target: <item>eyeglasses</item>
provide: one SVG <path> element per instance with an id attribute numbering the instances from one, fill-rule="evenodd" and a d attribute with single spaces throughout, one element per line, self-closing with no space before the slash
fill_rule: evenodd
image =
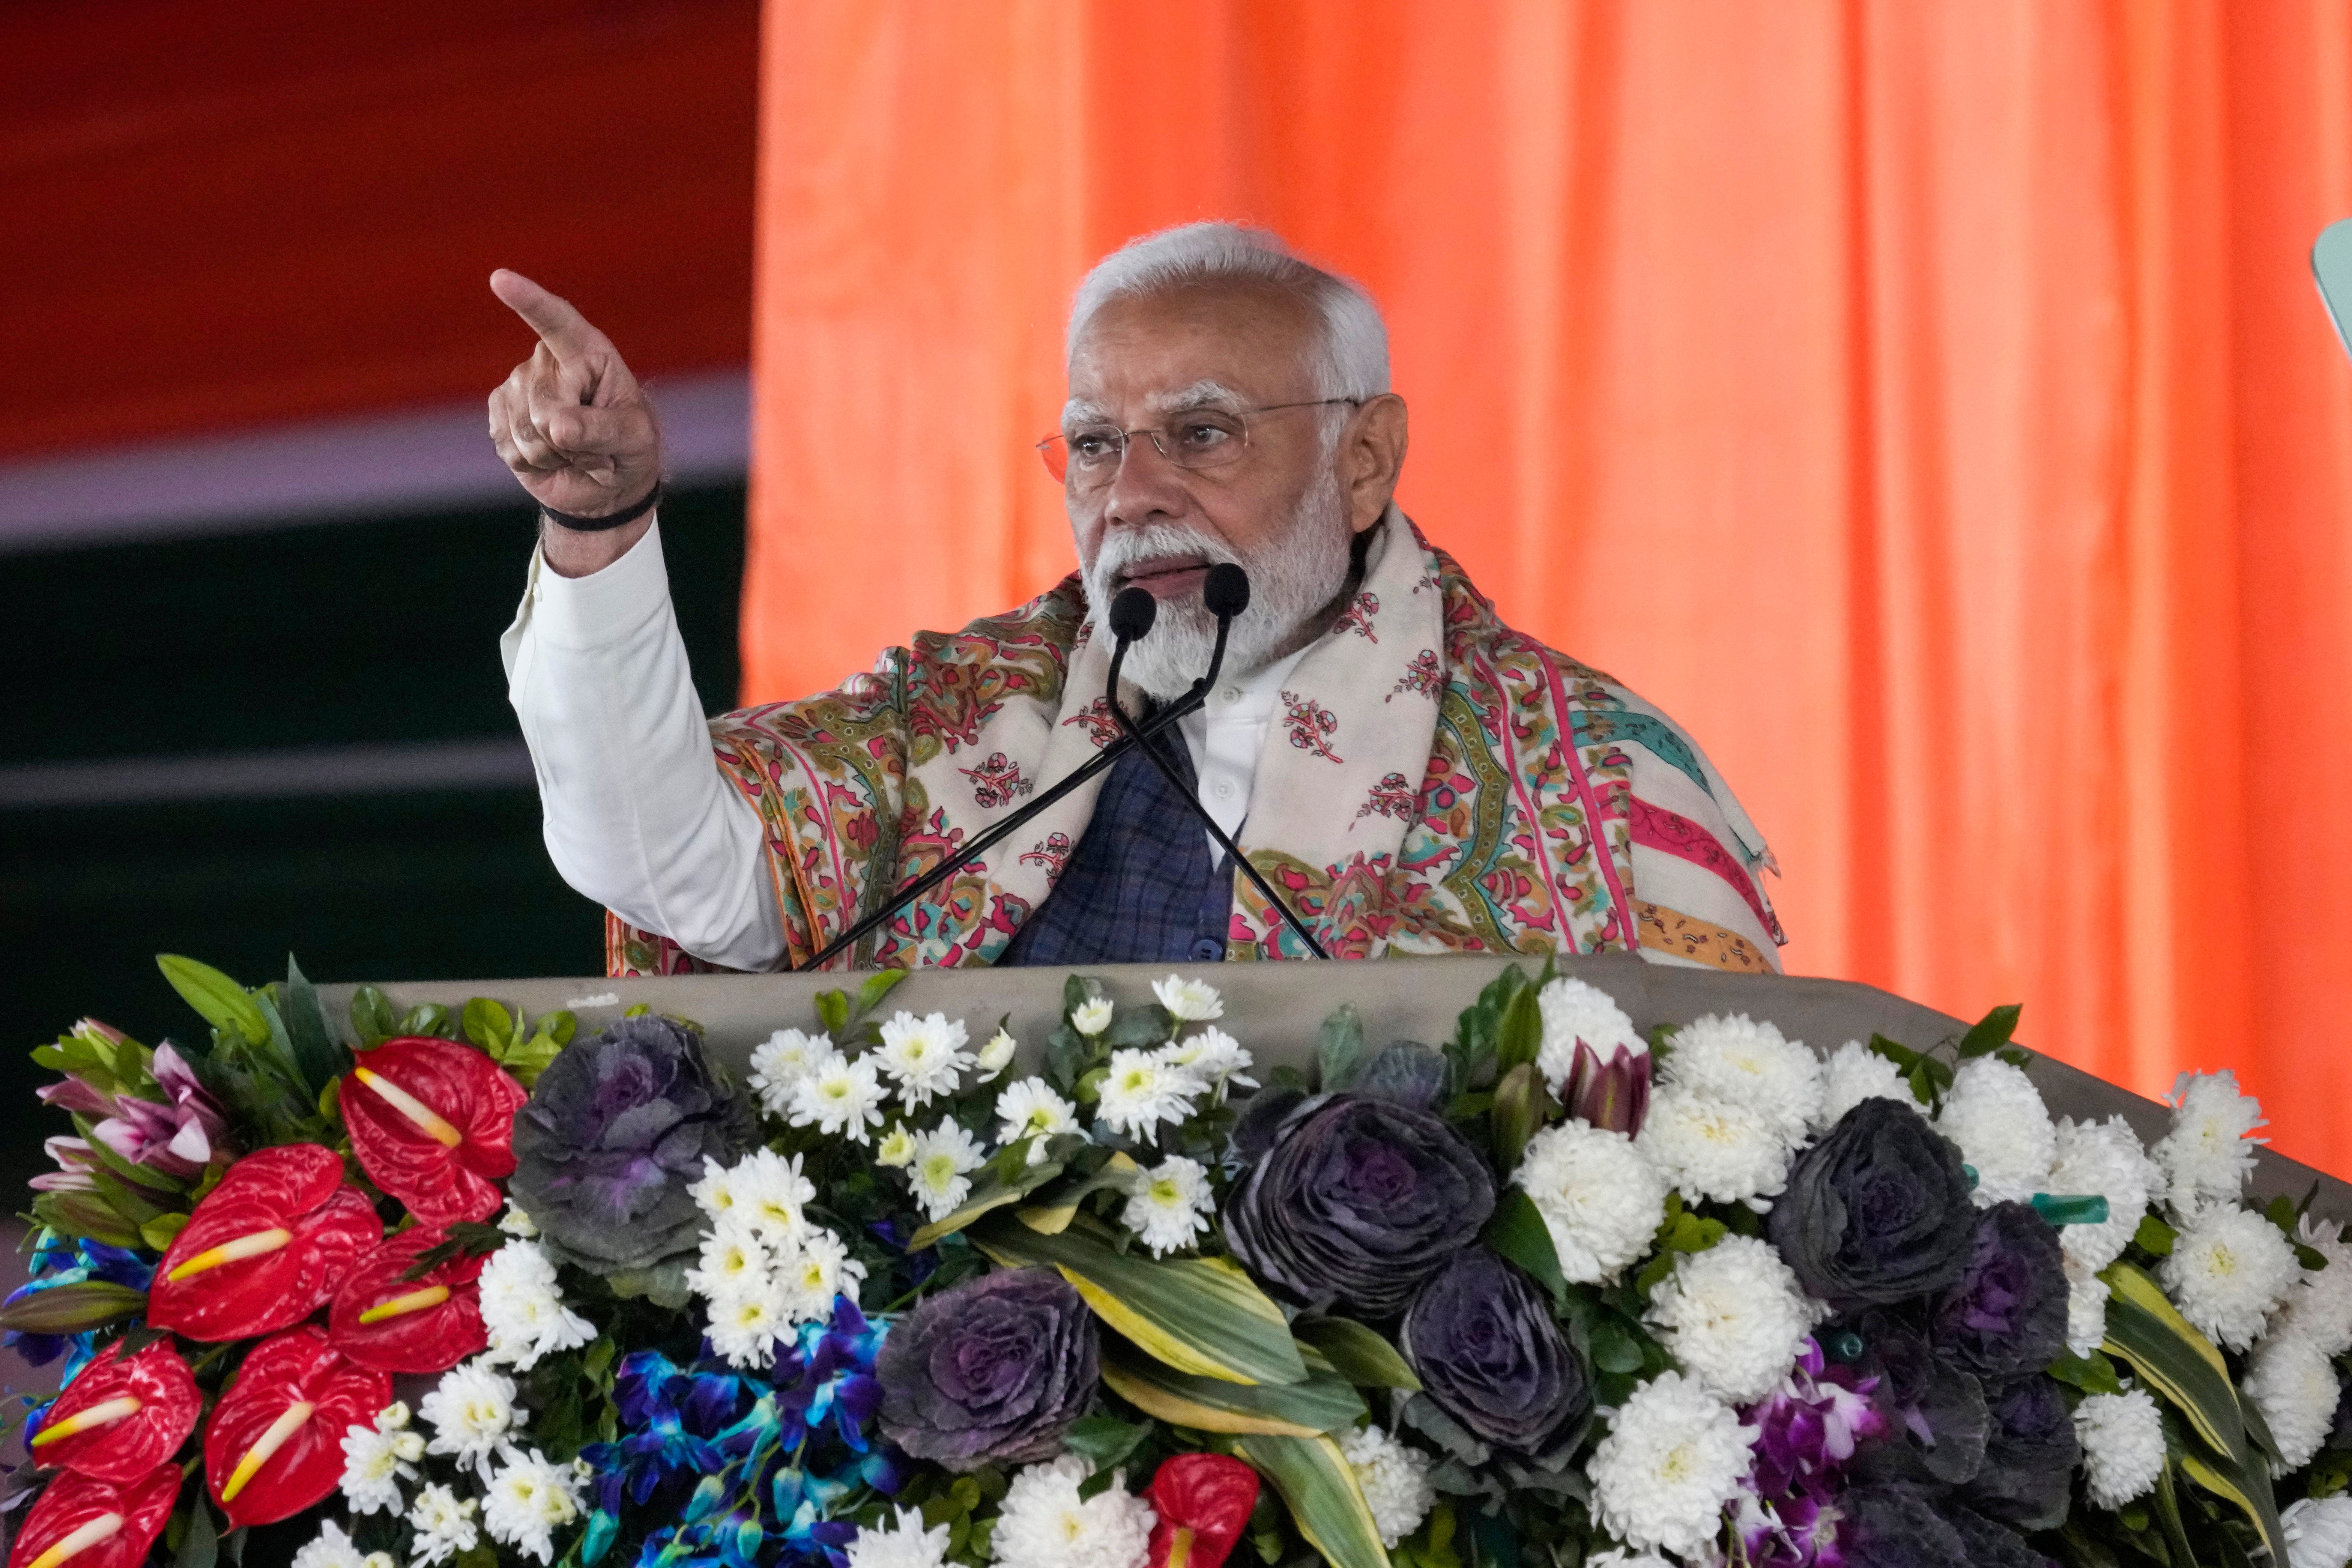
<path id="1" fill-rule="evenodd" d="M 1108 425 L 1087 426 L 1066 434 L 1057 434 L 1035 444 L 1048 471 L 1055 479 L 1085 490 L 1107 484 L 1118 471 L 1132 437 L 1146 437 L 1160 455 L 1178 467 L 1191 470 L 1215 468 L 1240 460 L 1250 444 L 1248 417 L 1286 410 L 1341 405 L 1359 406 L 1362 399 L 1338 397 L 1238 410 L 1202 409 L 1177 415 L 1164 424 L 1123 430 Z"/>

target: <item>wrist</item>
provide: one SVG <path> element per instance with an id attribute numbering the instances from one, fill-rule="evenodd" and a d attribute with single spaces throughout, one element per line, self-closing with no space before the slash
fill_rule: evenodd
<path id="1" fill-rule="evenodd" d="M 542 517 L 540 528 L 540 555 L 546 568 L 560 577 L 579 578 L 597 574 L 629 553 L 655 526 L 658 512 L 648 511 L 616 528 L 580 531 Z"/>
<path id="2" fill-rule="evenodd" d="M 663 497 L 666 486 L 658 479 L 636 501 L 605 514 L 582 515 L 559 510 L 542 502 L 539 509 L 549 522 L 571 531 L 585 533 L 602 532 L 622 528 L 652 511 Z"/>

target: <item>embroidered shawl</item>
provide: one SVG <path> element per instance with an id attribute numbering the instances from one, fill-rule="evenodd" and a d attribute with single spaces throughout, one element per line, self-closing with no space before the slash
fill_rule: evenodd
<path id="1" fill-rule="evenodd" d="M 1636 949 L 1652 957 L 1749 973 L 1777 968 L 1781 932 L 1760 884 L 1769 851 L 1719 774 L 1679 728 L 1626 689 L 1505 626 L 1455 563 L 1392 508 L 1377 529 L 1359 592 L 1293 671 L 1255 773 L 1240 845 L 1338 957 L 1473 950 L 1590 952 Z M 1102 694 L 1109 658 L 1075 574 L 1028 605 L 950 635 L 922 633 L 835 692 L 726 714 L 710 726 L 719 766 L 759 811 L 791 964 L 796 964 L 1117 736 Z M 1055 884 L 1093 812 L 1098 778 L 950 879 L 835 964 L 882 967 L 992 963 Z M 1235 879 L 1229 959 L 1304 957 L 1303 945 L 1244 879 Z M 608 916 L 607 968 L 615 975 L 710 969 L 666 938 Z"/>

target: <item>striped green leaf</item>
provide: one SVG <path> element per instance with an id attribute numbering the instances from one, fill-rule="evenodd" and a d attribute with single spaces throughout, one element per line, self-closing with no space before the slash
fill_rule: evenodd
<path id="1" fill-rule="evenodd" d="M 1422 1385 L 1402 1355 L 1389 1341 L 1376 1331 L 1349 1318 L 1327 1317 L 1294 1325 L 1297 1337 L 1321 1353 L 1339 1374 L 1357 1386 L 1391 1387 L 1417 1393 Z"/>
<path id="2" fill-rule="evenodd" d="M 1261 1471 L 1285 1502 L 1301 1536 L 1335 1568 L 1390 1568 L 1390 1559 L 1355 1477 L 1337 1444 L 1329 1436 L 1307 1437 L 1246 1434 L 1231 1440 L 1232 1451 Z"/>
<path id="3" fill-rule="evenodd" d="M 1101 1377 L 1108 1387 L 1139 1409 L 1172 1425 L 1211 1432 L 1312 1436 L 1353 1426 L 1367 1415 L 1366 1405 L 1350 1383 L 1332 1373 L 1319 1373 L 1297 1384 L 1242 1384 L 1181 1373 L 1148 1355 L 1114 1352 L 1101 1361 Z"/>
<path id="4" fill-rule="evenodd" d="M 1101 1226 L 1083 1215 L 1061 1234 L 1045 1235 L 1008 1216 L 992 1216 L 971 1233 L 975 1245 L 1002 1267 L 1048 1266 L 1059 1269 L 1103 1321 L 1141 1350 L 1178 1371 L 1235 1384 L 1299 1384 L 1309 1376 L 1282 1310 L 1228 1258 L 1156 1260 L 1118 1251 L 1107 1241 Z"/>
<path id="5" fill-rule="evenodd" d="M 983 1183 L 961 1207 L 918 1230 L 909 1239 L 907 1249 L 912 1253 L 933 1246 L 947 1237 L 958 1233 L 994 1210 L 1019 1201 L 1064 1173 L 1063 1162 L 1049 1160 L 1026 1169 L 1022 1177 L 1010 1184 Z"/>
<path id="6" fill-rule="evenodd" d="M 2266 1462 L 2250 1436 L 2247 1419 L 2220 1351 L 2175 1310 L 2153 1278 L 2129 1262 L 2117 1262 L 2099 1276 L 2110 1286 L 2105 1350 L 2127 1363 L 2156 1395 L 2177 1411 L 2189 1428 L 2180 1462 L 2181 1473 L 2244 1512 L 2280 1564 L 2288 1561 Z"/>

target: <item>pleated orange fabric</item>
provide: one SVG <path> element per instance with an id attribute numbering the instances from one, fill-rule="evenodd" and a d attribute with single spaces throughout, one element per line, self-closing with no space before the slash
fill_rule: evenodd
<path id="1" fill-rule="evenodd" d="M 2304 252 L 2321 226 L 2352 210 L 2352 5 L 2315 1 L 1957 0 L 1563 4 L 1557 0 L 1212 0 L 1175 8 L 1028 0 L 968 6 L 771 0 L 764 34 L 754 356 L 759 404 L 744 644 L 747 699 L 827 687 L 916 626 L 950 626 L 1026 598 L 1073 563 L 1058 494 L 1028 449 L 1058 413 L 1062 310 L 1090 260 L 1136 233 L 1206 216 L 1264 223 L 1380 296 L 1415 428 L 1402 500 L 1520 626 L 1624 679 L 1700 736 L 1776 847 L 1792 969 L 1871 981 L 1962 1015 L 2021 999 L 2031 1044 L 2152 1094 L 2183 1068 L 2234 1067 L 2268 1105 L 2280 1148 L 2340 1169 L 2352 1136 L 2352 1053 L 2344 1047 L 2352 931 L 2352 375 L 2312 293 Z"/>

